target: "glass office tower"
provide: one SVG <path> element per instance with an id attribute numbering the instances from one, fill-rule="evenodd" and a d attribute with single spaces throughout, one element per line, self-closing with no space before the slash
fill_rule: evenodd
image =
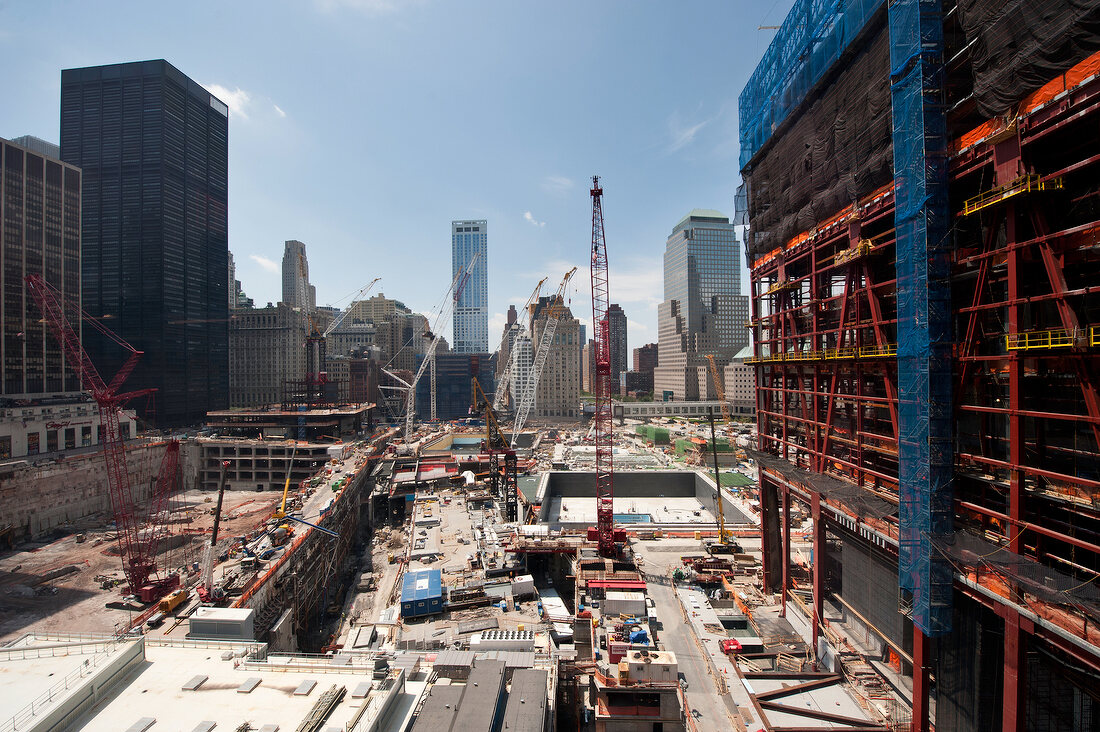
<path id="1" fill-rule="evenodd" d="M 748 298 L 740 294 L 739 244 L 735 226 L 719 211 L 695 209 L 677 223 L 667 240 L 664 258 L 664 300 L 658 308 L 659 361 L 654 374 L 655 399 L 693 400 L 709 398 L 713 393 L 713 384 L 707 372 L 706 355 L 716 356 L 718 367 L 723 367 L 747 342 Z"/>
<path id="2" fill-rule="evenodd" d="M 459 353 L 485 353 L 489 351 L 488 340 L 487 269 L 487 222 L 482 220 L 452 222 L 452 276 L 465 269 L 475 255 L 480 255 L 455 305 L 453 316 L 453 351 Z"/>
<path id="3" fill-rule="evenodd" d="M 80 302 L 81 243 L 80 236 L 81 206 L 81 171 L 37 150 L 48 150 L 45 143 L 37 145 L 18 145 L 0 139 L 0 239 L 3 268 L 0 272 L 0 395 L 26 397 L 61 392 L 76 392 L 80 390 L 79 380 L 72 369 L 52 328 L 45 322 L 40 308 L 27 291 L 24 279 L 26 275 L 39 275 L 51 286 L 60 292 L 66 314 L 78 336 L 82 330 L 77 307 Z M 11 456 L 10 437 L 6 450 L 0 448 L 0 456 Z"/>
<path id="4" fill-rule="evenodd" d="M 165 60 L 63 70 L 61 96 L 61 159 L 83 170 L 83 308 L 145 354 L 126 384 L 126 389 L 157 388 L 154 414 L 145 403 L 133 405 L 163 426 L 201 424 L 207 411 L 228 407 L 228 288 L 227 201 L 228 107 Z M 114 343 L 90 335 L 94 330 L 85 327 L 85 346 L 104 378 L 110 380 L 126 356 Z"/>

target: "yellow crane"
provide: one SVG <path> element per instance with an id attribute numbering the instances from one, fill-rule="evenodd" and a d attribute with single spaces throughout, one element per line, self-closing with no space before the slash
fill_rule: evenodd
<path id="1" fill-rule="evenodd" d="M 722 500 L 722 489 L 718 463 L 713 410 L 711 410 L 709 417 L 711 432 L 711 447 L 713 452 L 714 470 L 717 495 L 717 503 L 718 542 L 708 545 L 707 551 L 712 554 L 729 554 L 741 552 L 741 547 L 727 528 L 724 519 L 724 510 Z M 728 405 L 725 400 L 724 389 L 714 356 L 708 353 L 709 369 L 721 407 L 723 416 L 730 438 L 731 446 L 733 446 L 733 440 L 731 426 L 732 420 Z"/>
<path id="2" fill-rule="evenodd" d="M 295 444 L 287 467 L 284 489 L 279 509 L 274 513 L 273 518 L 277 520 L 282 519 L 286 517 L 286 503 L 291 480 L 291 476 L 297 449 L 297 444 Z"/>

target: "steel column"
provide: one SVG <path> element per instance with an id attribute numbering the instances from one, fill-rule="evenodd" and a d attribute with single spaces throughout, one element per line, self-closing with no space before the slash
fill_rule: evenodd
<path id="1" fill-rule="evenodd" d="M 913 624 L 913 640 L 912 711 L 911 732 L 929 732 L 930 645 L 928 636 L 924 635 L 918 626 Z"/>

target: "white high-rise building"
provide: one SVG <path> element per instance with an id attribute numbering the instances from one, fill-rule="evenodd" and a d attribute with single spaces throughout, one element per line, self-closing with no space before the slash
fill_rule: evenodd
<path id="1" fill-rule="evenodd" d="M 531 389 L 533 374 L 533 362 L 534 354 L 530 336 L 525 333 L 515 338 L 510 351 L 510 357 L 512 361 L 510 391 L 513 406 L 517 408 L 523 396 Z"/>
<path id="2" fill-rule="evenodd" d="M 485 353 L 489 351 L 488 334 L 487 245 L 487 223 L 484 219 L 483 220 L 452 221 L 452 277 L 467 268 L 472 258 L 479 255 L 472 272 L 466 281 L 454 308 L 453 317 L 453 353 Z"/>

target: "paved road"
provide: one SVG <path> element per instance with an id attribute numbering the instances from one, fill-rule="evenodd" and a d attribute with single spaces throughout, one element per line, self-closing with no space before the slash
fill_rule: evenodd
<path id="1" fill-rule="evenodd" d="M 687 696 L 689 705 L 698 713 L 695 719 L 697 727 L 702 730 L 728 729 L 729 723 L 725 705 L 718 695 L 713 679 L 708 672 L 706 663 L 688 625 L 683 620 L 679 607 L 679 601 L 670 585 L 666 575 L 648 575 L 647 580 L 647 590 L 654 603 L 662 628 L 658 633 L 661 647 L 676 654 L 680 671 L 688 682 Z M 657 571 L 657 566 L 649 569 Z"/>

